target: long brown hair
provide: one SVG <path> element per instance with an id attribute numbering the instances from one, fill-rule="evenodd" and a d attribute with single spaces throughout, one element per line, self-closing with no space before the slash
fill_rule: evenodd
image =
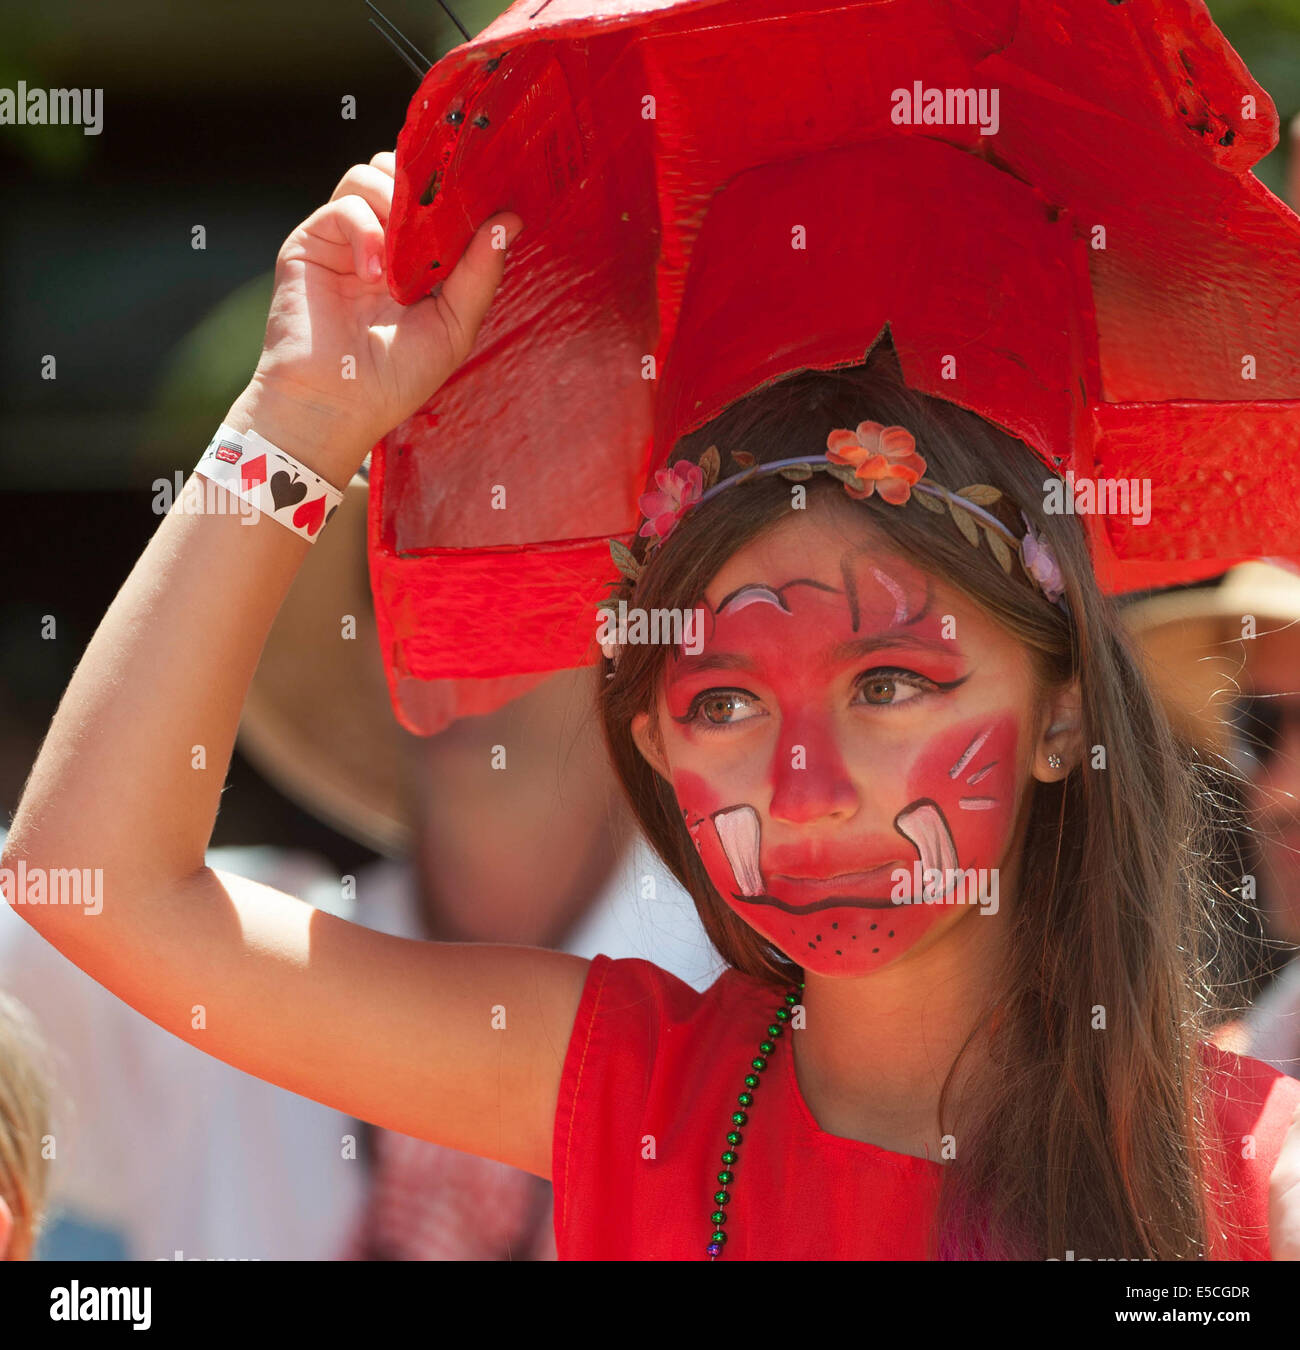
<path id="1" fill-rule="evenodd" d="M 755 391 L 679 442 L 672 458 L 698 462 L 708 445 L 718 445 L 727 477 L 729 452 L 741 449 L 761 461 L 824 453 L 829 430 L 871 420 L 912 430 L 932 480 L 951 489 L 984 482 L 1003 491 L 1005 520 L 1023 534 L 1018 507 L 1050 543 L 1065 578 L 1069 616 L 1047 602 L 1016 565 L 1008 576 L 985 545 L 973 549 L 954 524 L 911 503 L 900 508 L 861 503 L 889 547 L 974 601 L 1032 654 L 1040 691 L 1080 679 L 1084 759 L 1060 784 L 1033 783 L 1006 960 L 981 1020 L 949 1072 L 939 1106 L 945 1129 L 960 1138 L 959 1158 L 944 1169 L 934 1252 L 941 1258 L 1192 1258 L 1206 1257 L 1208 1233 L 1220 1227 L 1204 1065 L 1197 1050 L 1210 1012 L 1205 956 L 1213 887 L 1203 846 L 1211 827 L 1206 787 L 1142 677 L 1114 605 L 1099 591 L 1078 517 L 1043 512 L 1046 464 L 1021 442 L 965 409 L 906 387 L 887 341 L 856 367 L 798 373 Z M 703 925 L 726 963 L 749 975 L 784 986 L 800 969 L 747 925 L 715 892 L 685 827 L 673 792 L 640 755 L 629 730 L 635 714 L 654 711 L 667 645 L 623 647 L 617 666 L 606 660 L 599 707 L 611 756 L 635 815 L 657 852 L 695 900 Z M 792 485 L 774 473 L 726 490 L 689 512 L 624 593 L 630 605 L 685 610 L 696 604 L 729 556 L 787 515 Z M 969 1087 L 956 1073 L 979 1033 L 985 1037 L 991 1063 Z M 844 491 L 827 474 L 803 484 L 808 493 Z"/>

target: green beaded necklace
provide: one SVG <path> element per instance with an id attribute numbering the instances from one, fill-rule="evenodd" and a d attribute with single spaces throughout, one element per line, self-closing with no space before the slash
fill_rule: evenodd
<path id="1" fill-rule="evenodd" d="M 761 1081 L 759 1075 L 768 1067 L 768 1058 L 773 1052 L 791 1015 L 790 1008 L 797 1005 L 805 985 L 801 982 L 784 995 L 785 1006 L 777 1009 L 759 1046 L 759 1053 L 751 1062 L 751 1072 L 744 1077 L 744 1089 L 737 1098 L 740 1108 L 731 1115 L 732 1128 L 726 1135 L 727 1149 L 720 1155 L 724 1168 L 716 1175 L 720 1188 L 713 1196 L 715 1207 L 709 1218 L 713 1230 L 706 1250 L 710 1260 L 715 1260 L 722 1254 L 727 1235 L 723 1228 L 727 1219 L 725 1208 L 732 1196 L 727 1188 L 734 1180 L 733 1168 L 738 1159 L 738 1150 L 743 1140 L 740 1130 L 748 1121 L 747 1109 L 753 1104 L 753 1093 Z"/>

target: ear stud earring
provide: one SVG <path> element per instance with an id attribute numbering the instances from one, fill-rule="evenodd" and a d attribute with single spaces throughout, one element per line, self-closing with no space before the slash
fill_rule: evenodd
<path id="1" fill-rule="evenodd" d="M 1061 768 L 1063 764 L 1062 756 L 1056 754 L 1050 754 L 1046 760 L 1050 768 L 1057 770 Z"/>

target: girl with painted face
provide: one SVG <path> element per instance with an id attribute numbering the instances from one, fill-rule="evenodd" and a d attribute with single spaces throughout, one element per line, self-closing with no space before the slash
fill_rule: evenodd
<path id="1" fill-rule="evenodd" d="M 1030 450 L 972 414 L 906 389 L 883 342 L 862 369 L 792 376 L 741 399 L 679 444 L 618 597 L 639 610 L 700 611 L 700 642 L 621 646 L 599 666 L 598 701 L 613 757 L 645 831 L 693 895 L 726 969 L 703 995 L 651 964 L 513 946 L 410 942 L 351 924 L 204 863 L 242 702 L 270 622 L 309 544 L 274 515 L 169 513 L 90 644 L 47 737 L 9 834 L 0 881 L 19 913 L 101 983 L 169 1031 L 242 1069 L 375 1124 L 552 1178 L 559 1255 L 582 1258 L 1114 1258 L 1268 1256 L 1267 1185 L 1300 1085 L 1205 1045 L 1197 1024 L 1210 899 L 1203 873 L 1207 800 L 1157 711 L 1093 576 L 1078 519 L 1040 514 L 1044 466 Z M 398 307 L 383 280 L 384 225 L 392 204 L 393 156 L 356 167 L 282 248 L 266 346 L 255 376 L 226 419 L 237 438 L 252 429 L 328 484 L 345 484 L 378 438 L 411 416 L 471 351 L 518 217 L 488 220 L 434 298 Z M 41 902 L 53 869 L 101 869 L 98 912 Z M 355 380 L 338 380 L 342 357 L 361 350 Z"/>
<path id="2" fill-rule="evenodd" d="M 749 1047 L 766 1065 L 734 1087 L 743 1094 L 712 1247 L 749 1254 L 946 1257 L 1259 1254 L 1248 1237 L 1216 1248 L 1205 1194 L 1236 1195 L 1217 1222 L 1261 1224 L 1266 1172 L 1250 1178 L 1231 1142 L 1266 1120 L 1285 1126 L 1273 1072 L 1199 1045 L 1197 1004 L 1212 936 L 1209 799 L 1140 677 L 1110 603 L 1098 592 L 1079 520 L 1041 514 L 1046 467 L 1031 450 L 970 412 L 908 389 L 885 342 L 859 368 L 795 374 L 743 399 L 679 444 L 667 486 L 691 483 L 688 466 L 739 450 L 736 481 L 647 523 L 640 568 L 628 567 L 627 602 L 651 611 L 699 607 L 704 636 L 699 653 L 630 643 L 609 654 L 601 708 L 613 758 L 645 830 L 697 901 L 707 932 L 734 971 L 701 1001 L 655 975 L 606 969 L 614 1020 L 630 1037 L 645 1018 L 639 987 L 663 1007 L 658 1055 L 676 1068 L 674 1100 L 728 1105 L 711 1086 Z M 1011 566 L 985 513 L 920 509 L 927 484 L 966 490 L 1030 545 Z M 756 1029 L 747 1012 L 754 988 L 791 989 L 800 1018 Z M 656 1083 L 646 1124 L 668 1131 L 668 1157 L 692 1153 L 698 1123 L 669 1120 Z M 859 471 L 808 478 L 791 462 L 827 456 Z M 649 1187 L 630 1182 L 619 1196 L 627 1206 L 654 1204 Z M 583 1003 L 579 1025 L 602 1035 L 600 1011 Z M 612 1079 L 617 1095 L 636 1093 L 632 1069 Z M 763 1188 L 764 1206 L 750 1206 L 745 1187 Z M 687 1054 L 669 1032 L 697 1038 Z M 774 1219 L 785 1236 L 754 1233 Z"/>

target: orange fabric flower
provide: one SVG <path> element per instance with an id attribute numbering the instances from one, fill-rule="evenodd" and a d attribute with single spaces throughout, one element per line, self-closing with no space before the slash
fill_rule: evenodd
<path id="1" fill-rule="evenodd" d="M 875 490 L 889 504 L 903 505 L 910 499 L 910 487 L 923 476 L 926 470 L 926 461 L 915 452 L 915 439 L 908 430 L 900 426 L 887 426 L 871 421 L 863 421 L 853 430 L 844 428 L 834 430 L 828 434 L 826 458 L 832 463 L 854 468 L 860 487 L 845 485 L 850 496 L 860 499 L 870 497 Z"/>

